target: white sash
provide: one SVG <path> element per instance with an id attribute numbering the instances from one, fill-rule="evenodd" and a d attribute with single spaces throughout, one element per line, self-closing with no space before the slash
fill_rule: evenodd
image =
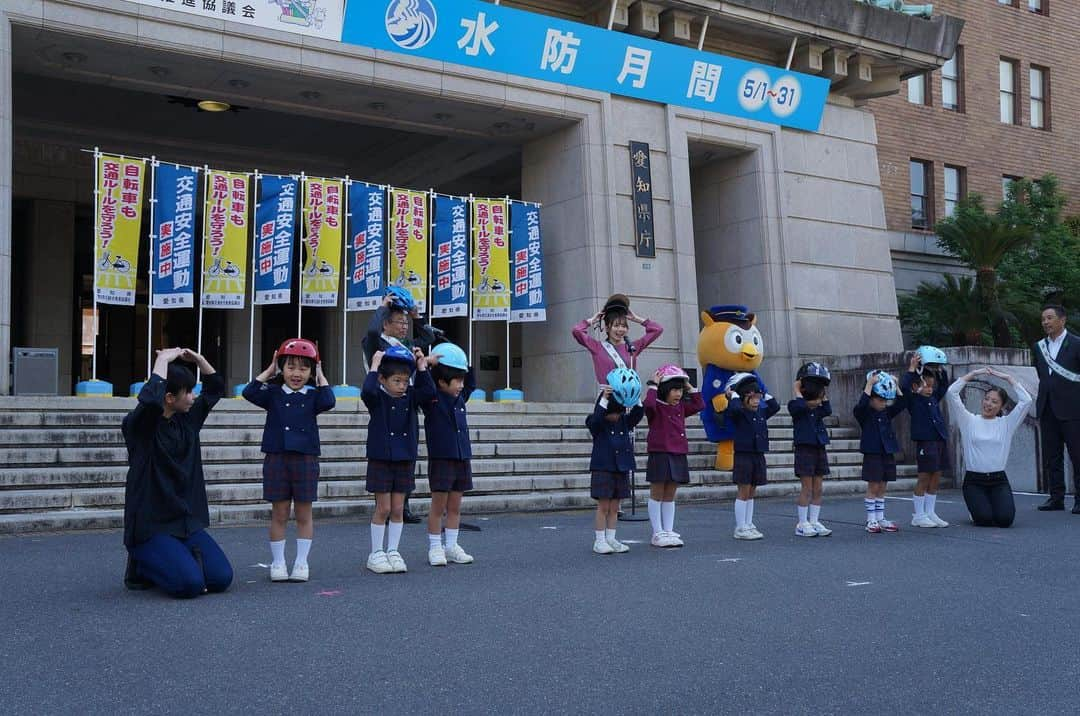
<path id="1" fill-rule="evenodd" d="M 1080 374 L 1075 373 L 1066 369 L 1056 362 L 1051 356 L 1049 352 L 1048 339 L 1042 339 L 1038 344 L 1040 351 L 1050 370 L 1068 381 L 1076 383 L 1080 383 Z"/>
<path id="2" fill-rule="evenodd" d="M 407 348 L 407 346 L 399 339 L 395 337 L 382 333 L 381 336 L 382 339 L 392 346 L 404 347 Z"/>
<path id="3" fill-rule="evenodd" d="M 606 339 L 600 342 L 608 354 L 614 362 L 617 368 L 626 368 L 627 366 L 614 346 Z"/>

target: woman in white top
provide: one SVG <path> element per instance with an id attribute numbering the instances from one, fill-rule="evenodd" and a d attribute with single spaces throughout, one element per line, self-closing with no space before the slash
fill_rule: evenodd
<path id="1" fill-rule="evenodd" d="M 984 368 L 970 372 L 952 384 L 946 394 L 950 409 L 950 418 L 960 431 L 965 473 L 962 492 L 975 526 L 1009 527 L 1015 518 L 1015 503 L 1005 471 L 1013 436 L 1027 413 L 1033 398 L 1012 376 L 989 368 Z M 992 376 L 1008 381 L 1018 395 L 1017 405 L 1006 415 L 1002 414 L 1008 397 L 1004 388 L 990 387 L 983 396 L 980 413 L 976 415 L 968 411 L 960 399 L 960 393 L 971 379 L 979 375 Z"/>

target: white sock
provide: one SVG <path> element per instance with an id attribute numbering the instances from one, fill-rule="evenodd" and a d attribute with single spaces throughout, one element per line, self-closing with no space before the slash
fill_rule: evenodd
<path id="1" fill-rule="evenodd" d="M 808 521 L 808 512 L 809 510 L 807 506 L 797 505 L 798 517 L 798 521 L 800 524 Z"/>
<path id="2" fill-rule="evenodd" d="M 821 505 L 817 505 L 811 504 L 809 507 L 809 522 L 814 523 L 820 522 L 819 521 Z"/>
<path id="3" fill-rule="evenodd" d="M 390 521 L 387 533 L 387 551 L 397 551 L 399 546 L 403 528 L 403 522 L 396 522 Z"/>
<path id="4" fill-rule="evenodd" d="M 864 510 L 865 508 L 867 523 L 872 522 L 877 520 L 875 506 L 875 498 L 864 498 Z"/>
<path id="5" fill-rule="evenodd" d="M 448 549 L 456 546 L 458 541 L 459 529 L 453 529 L 445 528 L 446 542 L 446 546 Z"/>
<path id="6" fill-rule="evenodd" d="M 372 553 L 383 551 L 384 536 L 386 531 L 386 524 L 379 524 L 372 522 L 370 526 L 371 540 L 372 547 L 371 549 Z"/>
<path id="7" fill-rule="evenodd" d="M 307 561 L 312 543 L 312 539 L 297 538 L 296 542 L 297 546 L 297 552 L 294 564 L 297 565 L 307 565 Z"/>
<path id="8" fill-rule="evenodd" d="M 616 529 L 606 529 L 604 532 L 604 536 L 607 541 L 615 541 Z"/>
<path id="9" fill-rule="evenodd" d="M 675 501 L 666 501 L 661 503 L 661 519 L 662 529 L 667 532 L 673 531 L 674 525 L 675 505 Z"/>
<path id="10" fill-rule="evenodd" d="M 661 511 L 661 502 L 654 500 L 650 498 L 647 503 L 649 516 L 653 534 L 657 534 L 663 531 Z"/>
<path id="11" fill-rule="evenodd" d="M 285 559 L 285 554 L 286 540 L 283 539 L 279 541 L 270 541 L 270 545 L 273 565 L 278 566 L 282 566 L 286 564 Z"/>
<path id="12" fill-rule="evenodd" d="M 746 525 L 748 526 L 753 524 L 754 499 L 746 500 Z"/>
<path id="13" fill-rule="evenodd" d="M 925 514 L 931 515 L 932 514 L 936 514 L 936 494 L 927 493 L 925 496 Z"/>
<path id="14" fill-rule="evenodd" d="M 442 539 L 441 534 L 434 534 L 428 533 L 429 545 L 429 549 L 442 546 Z"/>
<path id="15" fill-rule="evenodd" d="M 875 502 L 875 518 L 878 522 L 885 520 L 885 500 L 882 498 L 876 498 L 874 502 Z"/>
<path id="16" fill-rule="evenodd" d="M 734 503 L 736 526 L 737 529 L 743 528 L 747 522 L 746 516 L 747 508 L 747 501 L 736 499 Z"/>
<path id="17" fill-rule="evenodd" d="M 916 517 L 917 517 L 927 514 L 926 504 L 928 496 L 913 495 L 914 513 Z"/>
<path id="18" fill-rule="evenodd" d="M 605 543 L 606 539 L 605 530 L 595 530 L 595 541 L 598 543 Z"/>

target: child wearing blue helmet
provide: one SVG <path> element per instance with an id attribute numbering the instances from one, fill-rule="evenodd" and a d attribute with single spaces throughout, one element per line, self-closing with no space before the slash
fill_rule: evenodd
<path id="1" fill-rule="evenodd" d="M 605 555 L 628 552 L 630 548 L 616 539 L 616 528 L 620 501 L 630 496 L 629 475 L 635 467 L 633 432 L 645 413 L 641 403 L 642 387 L 640 379 L 634 371 L 621 366 L 609 372 L 592 414 L 585 421 L 593 439 L 593 444 L 590 462 L 591 480 L 591 497 L 598 502 L 594 522 L 595 538 L 593 548 L 594 553 Z"/>
<path id="2" fill-rule="evenodd" d="M 923 528 L 948 528 L 949 523 L 936 515 L 936 496 L 942 472 L 950 466 L 947 448 L 948 426 L 940 407 L 949 386 L 949 379 L 945 366 L 948 358 L 940 348 L 924 345 L 917 349 L 910 359 L 908 372 L 902 377 L 900 387 L 904 394 L 911 421 L 911 439 L 916 442 L 917 482 L 913 496 L 913 511 L 912 526 Z"/>
<path id="3" fill-rule="evenodd" d="M 417 386 L 418 401 L 425 417 L 424 424 L 428 455 L 428 474 L 431 502 L 428 518 L 429 562 L 430 566 L 446 566 L 448 562 L 456 564 L 470 564 L 474 560 L 458 543 L 461 505 L 464 493 L 473 488 L 471 469 L 471 446 L 465 406 L 476 387 L 475 375 L 463 350 L 452 343 L 443 343 L 434 347 L 427 358 L 431 380 Z M 445 547 L 442 540 L 442 521 L 445 512 Z"/>
<path id="4" fill-rule="evenodd" d="M 884 532 L 898 532 L 898 526 L 885 518 L 885 490 L 888 482 L 896 480 L 896 467 L 894 454 L 900 450 L 891 420 L 906 408 L 905 402 L 897 400 L 899 391 L 894 377 L 881 370 L 873 370 L 868 373 L 864 391 L 854 409 L 854 416 L 861 429 L 860 450 L 863 454 L 862 479 L 868 483 L 864 505 L 866 513 L 866 531 L 874 534 Z"/>

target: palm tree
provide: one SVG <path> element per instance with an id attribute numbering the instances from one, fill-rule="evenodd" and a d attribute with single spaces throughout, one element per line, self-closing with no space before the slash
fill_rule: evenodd
<path id="1" fill-rule="evenodd" d="M 923 308 L 928 310 L 930 322 L 935 325 L 935 334 L 957 345 L 983 345 L 983 331 L 987 326 L 987 317 L 982 308 L 973 277 L 944 274 L 942 283 L 921 282 L 914 297 Z M 936 342 L 940 338 L 926 336 L 929 342 Z"/>

